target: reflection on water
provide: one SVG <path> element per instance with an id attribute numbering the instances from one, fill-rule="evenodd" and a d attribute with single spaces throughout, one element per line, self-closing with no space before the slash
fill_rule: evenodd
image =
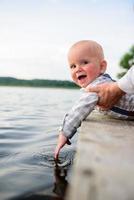
<path id="1" fill-rule="evenodd" d="M 57 166 L 56 166 L 54 171 L 55 179 L 54 187 L 53 192 L 57 194 L 58 196 L 63 197 L 65 194 L 68 183 L 66 179 L 67 173 L 67 169 L 61 168 Z"/>
<path id="2" fill-rule="evenodd" d="M 47 194 L 46 196 L 45 191 L 46 190 L 42 191 L 41 191 L 37 193 L 32 192 L 32 194 L 30 193 L 25 194 L 25 195 L 14 198 L 11 200 L 32 200 L 36 199 L 37 200 L 37 199 L 42 200 L 40 199 L 51 200 L 62 200 L 65 195 L 66 190 L 68 185 L 68 181 L 66 179 L 67 175 L 67 171 L 69 171 L 65 168 L 61 167 L 60 168 L 57 164 L 54 169 L 54 179 L 55 177 L 54 184 L 52 190 L 51 195 Z M 54 193 L 52 196 L 52 192 Z"/>
<path id="3" fill-rule="evenodd" d="M 66 145 L 60 154 L 60 160 L 57 166 L 53 157 L 58 135 L 58 129 L 62 121 L 64 114 L 68 110 L 79 95 L 79 91 L 77 90 L 58 89 L 38 88 L 16 88 L 0 87 L 1 100 L 0 101 L 0 200 L 23 199 L 52 199 L 50 200 L 59 199 L 63 199 L 67 184 L 69 184 L 71 173 L 71 168 L 75 151 L 76 143 L 76 138 L 73 139 L 71 147 Z"/>

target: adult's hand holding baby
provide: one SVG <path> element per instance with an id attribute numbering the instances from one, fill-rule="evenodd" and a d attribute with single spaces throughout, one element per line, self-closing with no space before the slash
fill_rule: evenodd
<path id="1" fill-rule="evenodd" d="M 96 86 L 92 87 L 91 86 L 87 86 L 85 89 L 86 92 L 96 92 L 98 94 L 99 98 L 98 104 L 97 105 L 101 107 L 103 110 L 107 110 L 114 106 L 125 93 L 124 91 L 123 91 L 119 88 L 117 83 L 115 82 L 113 83 L 106 83 L 100 84 Z"/>

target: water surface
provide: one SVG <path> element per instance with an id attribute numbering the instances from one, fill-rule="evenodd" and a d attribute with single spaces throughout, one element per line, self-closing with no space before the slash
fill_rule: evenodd
<path id="1" fill-rule="evenodd" d="M 58 129 L 62 122 L 63 117 L 65 114 L 72 106 L 79 96 L 79 90 L 71 89 L 60 89 L 40 88 L 6 87 L 0 87 L 0 92 L 1 96 L 0 101 L 0 200 L 15 199 L 54 199 L 63 199 L 65 190 L 70 181 L 71 173 L 71 168 L 75 152 L 76 142 L 76 138 L 72 139 L 72 146 L 66 146 L 62 151 L 60 155 L 60 164 L 56 167 L 53 157 L 54 150 L 56 145 L 58 134 Z"/>

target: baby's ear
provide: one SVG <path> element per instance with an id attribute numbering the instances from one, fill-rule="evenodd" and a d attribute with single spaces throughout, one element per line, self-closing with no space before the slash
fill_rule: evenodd
<path id="1" fill-rule="evenodd" d="M 102 60 L 100 65 L 101 69 L 100 68 L 102 74 L 103 73 L 105 72 L 107 67 L 107 63 L 106 60 Z"/>

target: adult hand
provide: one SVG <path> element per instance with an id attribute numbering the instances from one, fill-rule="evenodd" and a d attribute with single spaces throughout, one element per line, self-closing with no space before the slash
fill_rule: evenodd
<path id="1" fill-rule="evenodd" d="M 96 92 L 98 94 L 99 98 L 98 104 L 97 105 L 101 107 L 103 110 L 107 110 L 117 103 L 122 96 L 123 94 L 124 96 L 125 92 L 121 90 L 118 86 L 116 82 L 111 82 L 113 83 L 105 83 L 95 86 L 96 87 L 87 86 L 85 90 L 88 92 Z"/>

